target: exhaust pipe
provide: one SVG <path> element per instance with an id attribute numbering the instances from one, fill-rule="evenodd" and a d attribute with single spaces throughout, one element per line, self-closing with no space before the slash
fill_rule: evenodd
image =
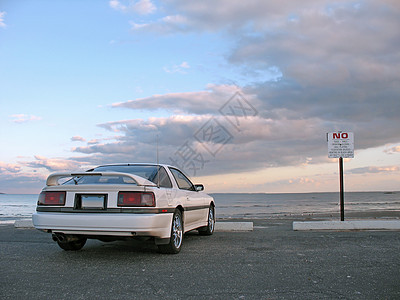
<path id="1" fill-rule="evenodd" d="M 79 240 L 79 237 L 77 236 L 72 235 L 68 235 L 57 233 L 53 233 L 52 236 L 53 241 L 59 242 L 62 243 L 67 243 Z"/>
<path id="2" fill-rule="evenodd" d="M 61 234 L 52 234 L 52 237 L 53 241 L 58 242 L 64 242 L 66 238 L 65 239 L 65 235 Z"/>

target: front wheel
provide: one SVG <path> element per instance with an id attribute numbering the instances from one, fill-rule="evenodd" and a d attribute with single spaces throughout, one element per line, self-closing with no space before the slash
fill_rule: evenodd
<path id="1" fill-rule="evenodd" d="M 211 205 L 209 209 L 208 216 L 208 222 L 207 226 L 203 227 L 198 229 L 200 235 L 212 235 L 215 229 L 215 210 L 214 206 Z"/>
<path id="2" fill-rule="evenodd" d="M 173 216 L 171 227 L 171 234 L 169 243 L 164 245 L 158 245 L 158 248 L 161 253 L 170 254 L 176 254 L 180 252 L 182 244 L 183 238 L 183 228 L 182 215 L 180 211 L 176 210 Z"/>

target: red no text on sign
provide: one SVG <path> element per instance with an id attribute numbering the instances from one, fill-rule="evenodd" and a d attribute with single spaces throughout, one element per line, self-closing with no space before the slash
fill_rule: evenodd
<path id="1" fill-rule="evenodd" d="M 341 131 L 337 132 L 327 133 L 328 145 L 328 158 L 354 158 L 354 134 L 351 132 L 342 132 Z"/>

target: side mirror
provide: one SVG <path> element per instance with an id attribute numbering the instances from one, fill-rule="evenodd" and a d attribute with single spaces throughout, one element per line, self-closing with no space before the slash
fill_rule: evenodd
<path id="1" fill-rule="evenodd" d="M 196 184 L 195 187 L 195 189 L 197 192 L 205 190 L 204 189 L 204 185 L 202 184 Z"/>

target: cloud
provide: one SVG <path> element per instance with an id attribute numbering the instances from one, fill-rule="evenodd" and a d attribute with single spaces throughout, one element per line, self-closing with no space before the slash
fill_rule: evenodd
<path id="1" fill-rule="evenodd" d="M 92 145 L 85 147 L 76 147 L 72 149 L 72 151 L 77 152 L 89 154 L 96 153 L 100 153 L 104 155 L 111 154 L 115 154 L 119 153 L 129 154 L 134 152 L 136 148 L 134 145 L 128 145 L 116 142 L 112 143 L 104 144 L 98 144 Z"/>
<path id="2" fill-rule="evenodd" d="M 5 175 L 0 173 L 0 192 L 11 194 L 32 194 L 34 193 L 39 194 L 41 190 L 45 185 L 46 178 L 43 178 L 43 176 L 38 176 L 38 174 L 20 174 L 17 176 Z"/>
<path id="3" fill-rule="evenodd" d="M 7 27 L 7 26 L 4 21 L 4 20 L 6 13 L 7 12 L 0 12 L 0 28 L 4 28 Z"/>
<path id="4" fill-rule="evenodd" d="M 238 89 L 236 86 L 224 85 L 210 85 L 203 91 L 180 93 L 172 93 L 161 95 L 156 95 L 149 97 L 126 101 L 112 104 L 112 107 L 117 108 L 139 109 L 152 110 L 164 109 L 169 110 L 177 114 L 181 114 L 185 113 L 202 115 L 207 114 L 219 114 L 218 109 L 229 100 Z"/>
<path id="5" fill-rule="evenodd" d="M 84 163 L 97 164 L 121 162 L 151 162 L 156 160 L 156 146 L 158 138 L 160 157 L 163 162 L 171 163 L 171 158 L 183 160 L 197 158 L 196 162 L 204 165 L 197 175 L 236 173 L 283 166 L 301 167 L 328 161 L 325 133 L 340 130 L 354 131 L 356 151 L 400 142 L 399 102 L 400 60 L 399 50 L 400 31 L 400 2 L 392 0 L 370 0 L 359 2 L 340 0 L 333 2 L 325 0 L 283 1 L 229 0 L 211 1 L 172 0 L 165 2 L 154 18 L 131 21 L 133 35 L 137 32 L 163 35 L 216 34 L 231 47 L 223 53 L 227 64 L 245 76 L 253 71 L 256 80 L 241 86 L 210 84 L 202 90 L 182 93 L 168 93 L 114 103 L 111 107 L 151 111 L 166 110 L 174 114 L 166 118 L 119 120 L 97 125 L 113 134 L 113 141 L 74 139 L 87 143 L 71 150 L 76 154 L 81 152 L 82 157 L 74 157 L 69 164 L 63 160 L 38 157 L 26 166 L 48 170 L 69 169 Z M 231 115 L 231 122 L 220 110 L 238 90 L 258 112 L 247 117 Z M 150 1 L 110 1 L 110 6 L 117 11 L 146 15 L 155 12 L 156 6 Z M 382 174 L 399 172 L 398 166 L 372 167 L 350 169 L 350 174 Z M 318 185 L 318 178 L 304 176 L 299 179 L 286 179 L 293 185 Z M 163 68 L 166 73 L 182 73 L 191 68 L 187 62 Z M 228 138 L 204 141 L 204 136 L 225 130 Z M 279 75 L 272 81 L 267 79 L 272 69 Z M 397 145 L 385 151 L 390 154 L 400 152 Z M 203 132 L 205 124 L 221 124 Z M 29 120 L 31 116 L 22 115 L 13 121 Z M 241 126 L 233 126 L 238 121 Z"/>
<path id="6" fill-rule="evenodd" d="M 400 87 L 397 83 L 400 79 L 400 59 L 399 50 L 400 5 L 394 1 L 365 1 L 357 5 L 350 1 L 340 1 L 333 3 L 329 1 L 294 1 L 283 4 L 271 1 L 250 1 L 245 4 L 234 1 L 223 11 L 214 10 L 206 11 L 207 3 L 196 5 L 190 1 L 175 1 L 176 9 L 196 24 L 193 30 L 219 29 L 229 27 L 226 34 L 242 34 L 228 55 L 230 64 L 247 69 L 252 68 L 259 72 L 267 72 L 268 68 L 275 67 L 281 71 L 282 77 L 276 82 L 260 81 L 242 88 L 245 93 L 255 95 L 259 101 L 258 109 L 264 118 L 279 110 L 289 118 L 319 119 L 332 129 L 352 129 L 356 134 L 356 144 L 362 149 L 400 140 L 398 116 L 400 105 L 398 98 Z"/>
<path id="7" fill-rule="evenodd" d="M 110 7 L 118 11 L 122 11 L 122 12 L 126 13 L 130 12 L 142 15 L 146 15 L 155 12 L 156 8 L 156 6 L 149 0 L 129 1 L 130 2 L 126 5 L 121 3 L 121 1 L 115 0 L 110 0 L 109 3 Z M 127 1 L 122 1 L 125 2 Z"/>
<path id="8" fill-rule="evenodd" d="M 18 163 L 14 164 L 5 163 L 0 161 L 0 192 L 17 194 L 28 193 L 39 193 L 41 189 L 45 186 L 45 182 L 49 174 L 53 172 L 64 171 L 71 171 L 86 170 L 94 166 L 87 162 L 91 160 L 95 161 L 95 158 L 82 157 L 64 158 L 49 158 L 38 155 L 34 156 L 34 160 L 24 157 L 25 161 L 19 161 Z M 101 162 L 96 161 L 95 165 L 101 164 Z"/>
<path id="9" fill-rule="evenodd" d="M 388 154 L 400 153 L 400 146 L 396 146 L 392 147 L 383 151 Z"/>
<path id="10" fill-rule="evenodd" d="M 15 114 L 10 116 L 15 119 L 12 120 L 12 122 L 17 123 L 25 123 L 33 121 L 38 121 L 42 120 L 42 118 L 34 115 L 19 114 Z"/>
<path id="11" fill-rule="evenodd" d="M 312 185 L 316 184 L 316 180 L 315 180 L 311 178 L 303 177 L 299 177 L 301 178 L 297 178 L 289 179 L 288 182 L 290 184 L 301 184 L 299 185 L 312 184 Z"/>
<path id="12" fill-rule="evenodd" d="M 88 144 L 97 144 L 101 142 L 101 140 L 97 139 L 93 139 L 89 141 L 88 140 Z"/>
<path id="13" fill-rule="evenodd" d="M 131 30 L 135 32 L 136 31 L 143 31 L 154 32 L 160 34 L 166 35 L 178 32 L 185 32 L 190 31 L 190 23 L 187 18 L 181 15 L 169 15 L 156 20 L 146 23 L 138 23 L 131 21 L 129 22 L 131 26 Z"/>
<path id="14" fill-rule="evenodd" d="M 398 172 L 400 171 L 400 167 L 398 166 L 385 166 L 383 167 L 371 166 L 369 167 L 355 168 L 348 171 L 348 173 L 353 174 L 358 174 L 385 173 L 391 173 Z"/>
<path id="15" fill-rule="evenodd" d="M 105 123 L 97 125 L 119 135 L 115 142 L 94 144 L 89 143 L 85 146 L 72 148 L 74 152 L 90 155 L 87 159 L 93 163 L 92 158 L 102 163 L 119 161 L 132 162 L 154 162 L 156 158 L 156 145 L 159 145 L 160 158 L 163 162 L 174 164 L 177 158 L 182 159 L 182 154 L 188 159 L 190 152 L 196 152 L 198 162 L 201 156 L 201 164 L 208 162 L 195 174 L 220 174 L 226 172 L 245 171 L 273 167 L 293 165 L 302 166 L 326 160 L 327 152 L 325 141 L 325 133 L 323 122 L 317 119 L 288 119 L 281 117 L 267 119 L 256 115 L 239 118 L 239 129 L 231 124 L 223 115 L 203 114 L 205 115 L 175 115 L 164 118 L 157 118 L 126 120 Z"/>
<path id="16" fill-rule="evenodd" d="M 18 194 L 35 192 L 39 193 L 41 188 L 43 187 L 46 176 L 35 170 L 30 170 L 25 168 L 23 163 L 12 164 L 3 162 L 0 161 L 0 192 Z"/>
<path id="17" fill-rule="evenodd" d="M 74 160 L 72 159 L 50 158 L 42 157 L 44 156 L 35 155 L 35 161 L 26 162 L 22 163 L 23 165 L 32 169 L 45 169 L 51 172 L 60 171 L 74 170 L 79 169 L 82 165 L 82 163 Z"/>
<path id="18" fill-rule="evenodd" d="M 186 74 L 188 69 L 190 68 L 189 64 L 185 61 L 178 65 L 174 65 L 171 67 L 164 67 L 163 70 L 167 73 L 175 73 Z"/>
<path id="19" fill-rule="evenodd" d="M 0 161 L 0 173 L 3 174 L 8 174 L 13 173 L 11 174 L 19 173 L 21 171 L 21 167 L 19 165 L 15 164 L 11 164 L 5 163 Z"/>
<path id="20" fill-rule="evenodd" d="M 289 85 L 285 88 L 286 83 L 272 83 L 265 86 L 249 86 L 240 90 L 237 86 L 219 85 L 209 85 L 204 91 L 157 95 L 113 104 L 113 107 L 152 110 L 165 109 L 179 115 L 192 114 L 203 116 L 208 115 L 221 116 L 220 108 L 227 103 L 237 90 L 241 92 L 245 99 L 253 105 L 259 113 L 259 117 L 268 121 L 274 129 L 281 125 L 283 131 L 290 129 L 297 135 L 303 137 L 304 142 L 308 139 L 314 139 L 328 132 L 339 130 L 354 131 L 356 138 L 356 149 L 365 149 L 379 146 L 400 140 L 400 124 L 392 116 L 394 111 L 397 111 L 397 98 L 383 97 L 379 101 L 371 99 L 369 106 L 365 103 L 368 99 L 369 95 L 365 95 L 366 99 L 362 101 L 348 99 L 348 98 L 326 101 L 325 98 L 330 98 L 331 91 L 323 86 L 314 88 L 310 91 L 302 88 L 294 88 Z M 305 128 L 315 127 L 314 136 L 302 134 Z M 382 106 L 389 108 L 381 114 Z M 303 121 L 307 123 L 307 127 L 300 127 Z M 297 123 L 298 127 L 284 125 Z M 381 91 L 371 91 L 371 96 Z M 303 106 L 296 103 L 304 101 Z M 250 133 L 259 131 L 253 129 Z M 368 85 L 363 89 L 369 89 Z"/>
<path id="21" fill-rule="evenodd" d="M 274 83 L 261 79 L 243 88 L 246 94 L 256 95 L 261 103 L 260 110 L 284 109 L 288 112 L 306 117 L 317 117 L 330 122 L 335 122 L 364 124 L 370 121 L 382 128 L 390 122 L 396 122 L 400 106 L 398 99 L 400 92 L 399 80 L 400 56 L 398 51 L 400 36 L 400 7 L 396 2 L 387 0 L 382 1 L 374 0 L 359 3 L 343 0 L 337 2 L 308 0 L 300 2 L 292 1 L 283 4 L 275 1 L 214 1 L 191 1 L 175 0 L 165 5 L 165 17 L 149 23 L 135 25 L 135 29 L 168 34 L 184 32 L 223 32 L 226 39 L 234 41 L 233 46 L 226 54 L 229 65 L 239 67 L 244 74 L 250 70 L 257 74 L 267 74 L 274 70 L 281 75 Z M 157 97 L 169 103 L 169 94 Z"/>
<path id="22" fill-rule="evenodd" d="M 320 18 L 329 17 L 329 22 L 341 24 L 346 23 L 346 17 L 350 14 L 356 17 L 361 16 L 366 9 L 369 13 L 369 16 L 386 14 L 391 15 L 395 15 L 399 10 L 399 4 L 392 0 L 385 0 L 381 1 L 375 0 L 358 3 L 346 0 L 341 0 L 333 2 L 328 0 L 305 0 L 300 3 L 295 1 L 288 1 L 284 3 L 276 1 L 269 1 L 249 0 L 245 2 L 238 0 L 204 0 L 200 2 L 195 0 L 172 0 L 165 3 L 163 9 L 166 16 L 158 21 L 160 27 L 163 25 L 167 26 L 172 17 L 170 16 L 179 16 L 179 18 L 174 18 L 175 23 L 187 23 L 186 31 L 216 31 L 226 29 L 231 33 L 249 34 L 250 30 L 254 34 L 260 32 L 269 32 L 289 25 L 293 27 L 301 25 L 303 20 L 311 15 L 318 15 Z M 313 25 L 327 25 L 316 22 L 319 20 L 314 20 Z M 314 30 L 325 30 L 326 28 L 319 27 Z M 163 20 L 165 24 L 161 24 Z"/>
<path id="23" fill-rule="evenodd" d="M 272 32 L 264 31 L 257 37 L 243 37 L 230 54 L 230 62 L 236 64 L 251 65 L 260 70 L 276 65 L 284 75 L 281 81 L 273 85 L 260 82 L 252 87 L 252 92 L 266 99 L 264 103 L 271 107 L 291 109 L 305 116 L 318 116 L 330 120 L 340 119 L 348 121 L 373 120 L 377 118 L 385 118 L 396 119 L 395 112 L 400 110 L 400 105 L 395 96 L 400 90 L 394 83 L 399 80 L 398 69 L 400 65 L 397 42 L 399 35 L 396 29 L 399 25 L 399 12 L 389 12 L 384 9 L 385 5 L 374 1 L 369 1 L 359 8 L 344 3 L 340 6 L 331 8 L 329 14 L 325 7 L 315 8 L 311 11 L 299 12 L 299 18 L 295 26 L 289 22 L 277 24 Z"/>
<path id="24" fill-rule="evenodd" d="M 83 137 L 77 136 L 75 136 L 71 138 L 71 141 L 76 141 L 85 142 L 86 141 Z"/>

